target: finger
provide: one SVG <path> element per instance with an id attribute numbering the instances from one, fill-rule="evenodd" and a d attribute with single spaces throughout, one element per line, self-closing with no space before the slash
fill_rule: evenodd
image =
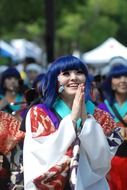
<path id="1" fill-rule="evenodd" d="M 122 134 L 125 139 L 125 128 L 123 126 L 122 130 Z"/>
<path id="2" fill-rule="evenodd" d="M 82 97 L 83 94 L 84 96 L 84 84 L 83 83 L 79 85 L 78 90 L 78 95 Z"/>
<path id="3" fill-rule="evenodd" d="M 78 86 L 80 86 L 82 92 L 84 92 L 85 85 L 86 84 L 82 83 Z"/>
<path id="4" fill-rule="evenodd" d="M 124 129 L 125 128 L 121 127 L 120 132 L 123 138 L 124 138 L 125 134 L 124 136 Z"/>
<path id="5" fill-rule="evenodd" d="M 76 104 L 80 104 L 80 103 L 82 99 L 82 92 L 80 87 L 79 85 L 75 95 L 74 102 Z"/>
<path id="6" fill-rule="evenodd" d="M 127 129 L 125 127 L 125 138 L 127 138 Z"/>

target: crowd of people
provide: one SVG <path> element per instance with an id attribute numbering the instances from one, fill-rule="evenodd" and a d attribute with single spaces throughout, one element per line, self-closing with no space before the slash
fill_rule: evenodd
<path id="1" fill-rule="evenodd" d="M 25 76 L 14 67 L 10 67 L 1 73 L 0 98 L 0 113 L 1 117 L 0 130 L 0 189 L 3 190 L 92 190 L 127 190 L 127 177 L 126 173 L 127 165 L 127 114 L 127 61 L 123 58 L 114 60 L 111 68 L 107 75 L 100 81 L 96 81 L 97 77 L 90 74 L 87 65 L 78 58 L 71 55 L 57 57 L 44 74 L 41 65 L 34 63 L 29 63 L 25 68 Z"/>

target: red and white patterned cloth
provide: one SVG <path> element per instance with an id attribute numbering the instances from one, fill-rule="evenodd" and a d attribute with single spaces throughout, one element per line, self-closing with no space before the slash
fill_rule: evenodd
<path id="1" fill-rule="evenodd" d="M 0 112 L 0 152 L 6 155 L 7 153 L 13 149 L 20 140 L 24 138 L 25 133 L 19 130 L 21 122 L 15 118 L 15 117 L 8 113 L 1 111 Z"/>

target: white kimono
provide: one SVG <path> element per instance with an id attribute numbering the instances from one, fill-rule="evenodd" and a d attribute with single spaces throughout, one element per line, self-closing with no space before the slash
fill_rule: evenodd
<path id="1" fill-rule="evenodd" d="M 63 154 L 64 154 L 75 139 L 76 135 L 72 121 L 70 115 L 66 116 L 65 118 L 61 120 L 59 127 L 56 131 L 48 136 L 44 136 L 36 138 L 32 138 L 30 116 L 30 111 L 29 111 L 26 118 L 26 134 L 24 142 L 23 163 L 24 161 L 24 178 L 25 190 L 37 190 L 37 189 L 32 181 L 53 166 L 60 160 Z M 108 184 L 105 177 L 110 168 L 111 159 L 117 150 L 118 146 L 112 147 L 109 146 L 107 139 L 104 133 L 102 128 L 96 121 L 93 116 L 89 116 L 84 123 L 83 127 L 79 136 L 80 142 L 81 142 L 80 147 L 80 155 L 78 168 L 76 185 L 75 190 L 108 190 L 109 188 Z M 117 143 L 121 145 L 121 141 L 117 139 Z"/>

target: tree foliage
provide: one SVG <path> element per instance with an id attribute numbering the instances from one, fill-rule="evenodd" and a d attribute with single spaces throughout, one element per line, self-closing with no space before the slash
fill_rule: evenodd
<path id="1" fill-rule="evenodd" d="M 95 47 L 111 36 L 116 38 L 125 45 L 127 45 L 127 40 L 126 36 L 127 30 L 127 21 L 126 17 L 127 11 L 127 0 L 113 0 L 109 2 L 108 0 L 69 0 L 54 0 L 55 16 L 55 48 L 56 56 L 61 54 L 70 53 L 75 49 L 77 49 L 83 52 L 91 49 Z M 44 44 L 45 32 L 45 0 L 10 0 L 12 1 L 5 0 L 1 0 L 0 7 L 0 37 L 3 39 L 9 40 L 13 38 L 25 38 L 38 41 Z M 50 15 L 50 9 L 49 12 Z"/>

